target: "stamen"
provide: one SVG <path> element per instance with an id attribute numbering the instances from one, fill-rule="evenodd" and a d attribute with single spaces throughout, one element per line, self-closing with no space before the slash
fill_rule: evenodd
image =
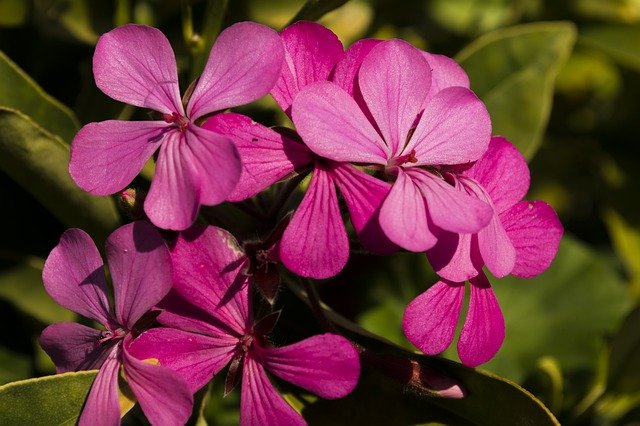
<path id="1" fill-rule="evenodd" d="M 170 113 L 172 114 L 164 113 L 163 116 L 164 121 L 170 124 L 173 124 L 178 125 L 177 126 L 180 131 L 184 131 L 184 130 L 189 123 L 189 119 L 180 115 L 175 112 Z"/>

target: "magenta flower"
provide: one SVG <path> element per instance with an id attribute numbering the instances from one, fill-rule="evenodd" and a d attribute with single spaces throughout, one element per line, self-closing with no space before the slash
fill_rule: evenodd
<path id="1" fill-rule="evenodd" d="M 193 223 L 200 205 L 213 205 L 224 201 L 234 188 L 240 176 L 241 165 L 235 145 L 228 138 L 198 127 L 198 120 L 212 113 L 253 101 L 268 93 L 278 79 L 283 59 L 282 44 L 276 32 L 260 24 L 245 22 L 233 25 L 222 32 L 213 46 L 207 64 L 184 108 L 180 98 L 175 57 L 167 38 L 157 29 L 139 25 L 125 25 L 100 36 L 93 59 L 93 70 L 97 86 L 110 97 L 129 104 L 154 110 L 163 115 L 161 121 L 129 121 L 109 120 L 84 126 L 75 137 L 71 149 L 70 174 L 80 187 L 94 195 L 107 195 L 119 191 L 131 182 L 151 156 L 158 150 L 156 172 L 144 205 L 145 213 L 157 227 L 182 231 Z"/>
<path id="2" fill-rule="evenodd" d="M 336 186 L 345 200 L 354 228 L 364 246 L 374 253 L 390 253 L 397 248 L 382 233 L 377 220 L 380 206 L 391 186 L 347 164 L 335 162 L 315 155 L 301 142 L 254 122 L 250 118 L 235 114 L 220 114 L 209 119 L 203 127 L 231 137 L 237 146 L 244 164 L 240 180 L 228 200 L 236 201 L 251 197 L 276 182 L 307 167 L 313 167 L 312 178 L 307 191 L 284 234 L 280 246 L 280 259 L 287 268 L 299 275 L 320 279 L 336 275 L 346 264 L 349 254 L 349 241 L 339 208 Z M 281 34 L 285 50 L 285 63 L 280 78 L 271 93 L 283 110 L 289 114 L 292 101 L 300 89 L 311 83 L 329 79 L 333 70 L 341 68 L 341 78 L 347 83 L 346 72 L 355 72 L 350 65 L 355 50 L 344 54 L 342 44 L 332 32 L 319 24 L 302 21 L 286 28 Z"/>
<path id="3" fill-rule="evenodd" d="M 400 40 L 377 42 L 371 40 L 354 45 L 350 59 L 336 66 L 332 82 L 317 82 L 301 89 L 291 107 L 293 121 L 305 144 L 316 154 L 337 162 L 371 165 L 395 182 L 381 207 L 379 220 L 383 231 L 392 242 L 410 251 L 423 251 L 435 245 L 440 229 L 457 233 L 474 233 L 486 226 L 493 213 L 489 205 L 475 197 L 457 190 L 444 179 L 440 170 L 444 166 L 475 162 L 486 150 L 491 136 L 491 126 L 488 113 L 481 101 L 466 87 L 468 80 L 462 71 L 450 61 L 434 55 L 429 55 Z"/>
<path id="4" fill-rule="evenodd" d="M 243 272 L 247 266 L 247 258 L 231 234 L 219 228 L 209 227 L 191 229 L 180 235 L 172 252 L 174 287 L 178 294 L 191 305 L 171 303 L 158 319 L 165 327 L 151 329 L 141 335 L 130 347 L 131 353 L 140 359 L 158 359 L 160 364 L 174 370 L 184 378 L 193 392 L 201 388 L 227 364 L 231 364 L 225 387 L 227 391 L 240 379 L 238 369 L 242 368 L 241 379 L 241 425 L 257 425 L 304 424 L 302 417 L 280 396 L 266 375 L 266 370 L 278 377 L 310 391 L 324 398 L 340 398 L 350 393 L 356 385 L 359 375 L 359 358 L 356 349 L 343 337 L 332 334 L 317 335 L 291 345 L 278 348 L 271 347 L 264 335 L 273 327 L 272 316 L 254 325 L 248 277 Z"/>
<path id="5" fill-rule="evenodd" d="M 486 154 L 467 171 L 453 175 L 459 190 L 475 195 L 492 206 L 494 213 L 488 226 L 476 234 L 466 235 L 442 234 L 437 245 L 427 252 L 431 264 L 443 279 L 412 301 L 406 309 L 402 326 L 407 337 L 414 345 L 427 354 L 439 354 L 451 344 L 461 310 L 464 294 L 464 281 L 470 280 L 470 293 L 469 309 L 458 343 L 458 353 L 463 363 L 472 366 L 480 365 L 492 358 L 500 347 L 504 338 L 504 320 L 494 293 L 482 269 L 485 264 L 494 275 L 501 277 L 510 274 L 521 277 L 533 277 L 547 269 L 557 252 L 563 229 L 553 208 L 541 201 L 520 201 L 529 189 L 529 172 L 525 159 L 511 143 L 502 137 L 493 137 Z"/>
<path id="6" fill-rule="evenodd" d="M 48 326 L 40 337 L 40 344 L 56 365 L 58 373 L 73 371 L 99 369 L 79 421 L 81 425 L 116 425 L 120 423 L 120 410 L 118 390 L 118 380 L 121 366 L 129 386 L 151 424 L 183 424 L 190 416 L 193 404 L 192 395 L 181 377 L 169 369 L 140 361 L 129 354 L 128 346 L 135 332 L 143 325 L 145 313 L 163 298 L 171 288 L 171 262 L 168 250 L 157 231 L 146 222 L 133 222 L 114 231 L 106 242 L 106 251 L 113 283 L 115 305 L 113 311 L 109 305 L 102 261 L 94 243 L 86 233 L 78 229 L 67 230 L 46 261 L 43 272 L 44 285 L 51 297 L 62 306 L 103 325 L 104 331 L 93 329 L 77 323 L 59 323 Z"/>

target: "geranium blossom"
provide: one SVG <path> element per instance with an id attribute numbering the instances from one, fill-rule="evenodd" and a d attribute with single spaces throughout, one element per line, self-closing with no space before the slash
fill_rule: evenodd
<path id="1" fill-rule="evenodd" d="M 176 303 L 176 297 L 165 303 L 167 309 L 157 318 L 164 327 L 147 330 L 131 345 L 130 352 L 140 359 L 158 359 L 161 365 L 171 368 L 184 377 L 193 393 L 201 388 L 226 365 L 231 363 L 226 383 L 229 391 L 239 377 L 237 369 L 242 368 L 241 388 L 241 425 L 255 425 L 305 424 L 303 418 L 280 396 L 266 375 L 266 370 L 283 379 L 325 398 L 340 398 L 351 392 L 357 383 L 360 369 L 358 353 L 348 340 L 338 335 L 326 334 L 311 337 L 294 344 L 277 348 L 270 345 L 264 334 L 271 330 L 273 323 L 264 327 L 265 319 L 254 325 L 249 281 L 244 272 L 247 266 L 247 258 L 230 234 L 220 228 L 208 227 L 188 230 L 180 235 L 171 254 L 174 267 L 174 288 L 184 301 Z"/>
<path id="2" fill-rule="evenodd" d="M 185 107 L 180 99 L 176 61 L 168 40 L 158 29 L 140 25 L 125 25 L 100 36 L 93 59 L 93 71 L 97 86 L 110 97 L 129 104 L 154 110 L 163 115 L 160 121 L 129 121 L 109 120 L 84 126 L 73 139 L 69 172 L 80 188 L 96 195 L 107 195 L 119 191 L 131 182 L 151 156 L 158 150 L 156 170 L 144 207 L 146 214 L 155 225 L 166 229 L 183 230 L 192 224 L 201 204 L 214 205 L 224 201 L 234 188 L 240 176 L 241 165 L 236 148 L 230 139 L 197 126 L 197 120 L 211 113 L 250 102 L 268 93 L 279 76 L 283 58 L 282 44 L 276 32 L 260 24 L 244 22 L 232 26 L 223 31 L 215 42 L 204 70 Z"/>
<path id="3" fill-rule="evenodd" d="M 547 269 L 557 252 L 563 229 L 553 208 L 541 201 L 520 201 L 529 189 L 529 172 L 525 159 L 511 143 L 502 137 L 494 137 L 485 155 L 468 170 L 454 175 L 459 190 L 473 194 L 491 205 L 495 211 L 489 225 L 477 234 L 467 235 L 446 234 L 441 236 L 436 246 L 428 252 L 428 257 L 435 270 L 444 278 L 410 303 L 405 311 L 403 327 L 408 339 L 424 353 L 439 354 L 451 344 L 461 310 L 464 296 L 464 281 L 469 280 L 471 294 L 467 316 L 458 343 L 459 358 L 466 364 L 473 366 L 486 362 L 495 355 L 504 338 L 504 322 L 497 299 L 482 269 L 485 264 L 494 275 L 501 277 L 511 274 L 520 277 L 533 277 Z"/>
<path id="4" fill-rule="evenodd" d="M 120 423 L 118 382 L 121 366 L 128 383 L 149 421 L 154 424 L 183 424 L 190 417 L 193 401 L 187 385 L 179 375 L 169 369 L 143 362 L 131 356 L 127 349 L 134 333 L 139 332 L 139 322 L 146 312 L 163 298 L 171 288 L 171 263 L 168 250 L 157 231 L 146 222 L 136 222 L 117 229 L 107 240 L 106 250 L 115 298 L 115 305 L 112 310 L 109 305 L 102 261 L 94 243 L 86 233 L 78 229 L 67 230 L 46 261 L 43 272 L 43 279 L 46 290 L 57 303 L 103 325 L 105 330 L 101 331 L 76 323 L 57 323 L 46 328 L 40 338 L 40 344 L 54 362 L 58 373 L 73 371 L 99 369 L 79 421 L 81 425 L 116 425 Z"/>

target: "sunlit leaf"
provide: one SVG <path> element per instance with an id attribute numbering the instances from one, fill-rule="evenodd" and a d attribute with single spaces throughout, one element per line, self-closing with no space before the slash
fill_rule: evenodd
<path id="1" fill-rule="evenodd" d="M 598 25 L 589 27 L 581 31 L 579 41 L 584 44 L 598 49 L 608 54 L 617 61 L 640 72 L 640 25 Z"/>
<path id="2" fill-rule="evenodd" d="M 118 226 L 119 220 L 116 208 L 112 199 L 105 197 L 94 197 L 83 191 L 73 182 L 68 172 L 69 147 L 59 139 L 46 131 L 25 115 L 17 111 L 0 107 L 0 168 L 28 191 L 64 224 L 70 227 L 78 227 L 84 229 L 99 240 L 103 238 Z"/>
<path id="3" fill-rule="evenodd" d="M 541 143 L 552 106 L 554 82 L 560 68 L 569 56 L 575 40 L 576 32 L 573 24 L 566 22 L 544 22 L 516 26 L 494 31 L 480 37 L 460 52 L 457 58 L 469 75 L 472 88 L 486 104 L 492 119 L 493 133 L 505 136 L 513 142 L 528 159 L 532 158 Z"/>
<path id="4" fill-rule="evenodd" d="M 9 27 L 21 25 L 25 20 L 28 14 L 28 3 L 23 0 L 0 0 L 0 26 L 5 26 Z"/>
<path id="5" fill-rule="evenodd" d="M 22 70 L 4 54 L 0 51 L 0 98 L 0 106 L 17 110 L 29 116 L 42 127 L 51 132 L 58 135 L 69 144 L 80 126 L 73 112 L 61 103 L 47 94 Z"/>

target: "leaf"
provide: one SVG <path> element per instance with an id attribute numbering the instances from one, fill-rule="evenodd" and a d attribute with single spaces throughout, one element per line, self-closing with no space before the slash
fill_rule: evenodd
<path id="1" fill-rule="evenodd" d="M 595 48 L 610 55 L 613 59 L 626 66 L 634 69 L 640 72 L 640 25 L 594 25 L 583 29 L 580 33 L 579 42 L 590 47 Z"/>
<path id="2" fill-rule="evenodd" d="M 288 25 L 300 20 L 316 21 L 326 14 L 350 1 L 348 0 L 307 0 L 305 3 L 297 13 L 290 21 Z"/>
<path id="3" fill-rule="evenodd" d="M 49 95 L 34 81 L 2 52 L 0 51 L 0 89 L 0 107 L 17 110 L 27 115 L 45 129 L 54 134 L 58 135 L 69 144 L 79 128 L 79 122 L 71 110 Z"/>
<path id="4" fill-rule="evenodd" d="M 106 197 L 94 197 L 79 189 L 68 174 L 69 147 L 60 140 L 43 129 L 21 112 L 0 107 L 0 168 L 29 192 L 66 226 L 83 228 L 98 240 L 104 239 L 120 223 L 113 199 Z"/>
<path id="5" fill-rule="evenodd" d="M 482 36 L 470 44 L 457 55 L 457 59 L 468 73 L 473 90 L 486 104 L 491 115 L 493 126 L 493 134 L 503 135 L 512 141 L 527 158 L 531 159 L 540 146 L 552 106 L 554 81 L 560 69 L 567 59 L 575 42 L 576 32 L 574 25 L 568 22 L 542 22 L 515 26 L 497 30 Z"/>
<path id="6" fill-rule="evenodd" d="M 21 25 L 25 20 L 28 14 L 28 3 L 23 0 L 0 0 L 0 26 L 12 27 Z"/>
<path id="7" fill-rule="evenodd" d="M 57 36 L 61 36 L 92 45 L 96 43 L 100 32 L 96 27 L 106 30 L 105 23 L 112 25 L 112 17 L 107 2 L 91 2 L 87 0 L 34 0 L 34 8 L 36 21 L 44 32 Z"/>
<path id="8" fill-rule="evenodd" d="M 605 214 L 605 221 L 616 253 L 623 264 L 630 279 L 630 286 L 637 300 L 640 300 L 640 228 L 627 222 L 622 215 L 618 214 L 615 210 L 609 209 Z"/>
<path id="9" fill-rule="evenodd" d="M 31 374 L 31 363 L 28 356 L 14 352 L 7 348 L 0 346 L 0 385 L 14 381 L 28 378 Z"/>
<path id="10" fill-rule="evenodd" d="M 98 371 L 84 371 L 75 373 L 68 373 L 14 382 L 0 387 L 0 424 L 13 425 L 72 425 L 76 423 L 81 411 L 87 394 Z"/>
<path id="11" fill-rule="evenodd" d="M 529 370 L 534 368 L 538 359 L 544 356 L 556 358 L 563 371 L 587 368 L 594 369 L 601 340 L 606 334 L 614 331 L 630 308 L 630 301 L 624 285 L 617 272 L 608 261 L 575 239 L 564 236 L 558 255 L 549 269 L 538 277 L 528 280 L 509 277 L 499 280 L 491 280 L 505 318 L 506 328 L 506 337 L 502 347 L 494 359 L 482 367 L 519 382 Z"/>
<path id="12" fill-rule="evenodd" d="M 186 14 L 183 13 L 183 29 L 185 41 L 191 49 L 192 55 L 192 60 L 189 80 L 193 81 L 200 76 L 206 64 L 209 54 L 214 43 L 222 28 L 222 22 L 225 16 L 228 6 L 229 0 L 207 0 L 202 27 L 202 31 L 197 34 L 193 32 L 193 26 L 190 12 L 190 8 Z"/>
<path id="13" fill-rule="evenodd" d="M 18 262 L 12 262 L 11 267 L 0 269 L 0 297 L 10 302 L 21 311 L 47 324 L 65 321 L 71 321 L 75 318 L 75 314 L 57 304 L 45 291 L 41 276 L 44 260 L 36 257 L 29 257 L 25 256 Z M 5 260 L 3 254 L 0 252 L 0 260 Z"/>
<path id="14" fill-rule="evenodd" d="M 609 373 L 607 383 L 607 389 L 610 391 L 625 392 L 637 392 L 640 388 L 640 308 L 636 308 L 630 314 L 613 340 L 609 364 Z"/>

